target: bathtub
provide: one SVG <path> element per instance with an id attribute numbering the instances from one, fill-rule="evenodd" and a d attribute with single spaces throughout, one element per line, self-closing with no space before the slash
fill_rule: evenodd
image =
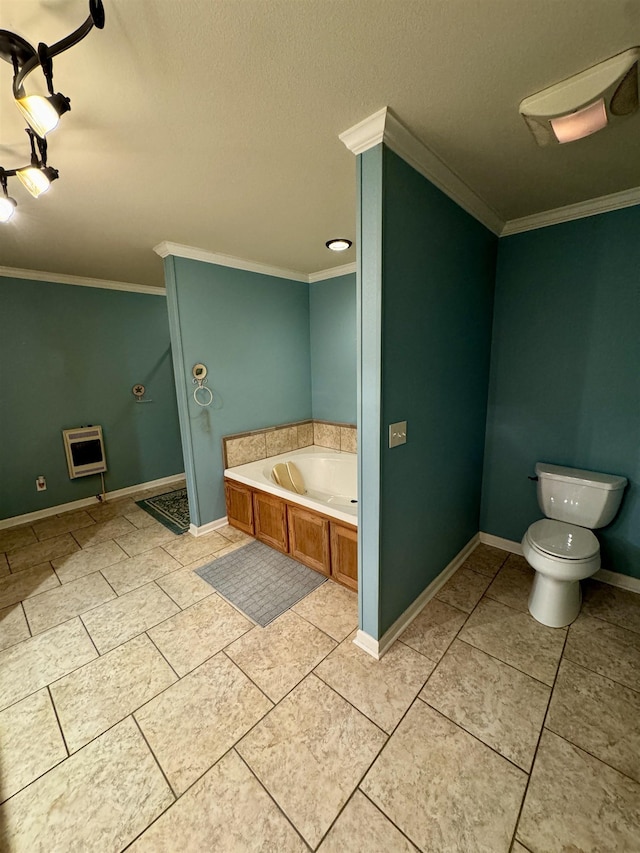
<path id="1" fill-rule="evenodd" d="M 288 501 L 350 524 L 357 525 L 357 454 L 333 450 L 317 446 L 311 446 L 224 470 L 224 477 L 283 498 Z M 283 488 L 275 483 L 271 475 L 274 464 L 287 461 L 293 461 L 301 473 L 307 490 L 305 494 L 301 495 Z"/>

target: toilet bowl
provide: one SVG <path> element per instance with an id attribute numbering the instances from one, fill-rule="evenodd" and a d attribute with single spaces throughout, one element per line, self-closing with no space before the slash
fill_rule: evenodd
<path id="1" fill-rule="evenodd" d="M 610 524 L 619 508 L 627 481 L 624 477 L 563 467 L 540 462 L 536 465 L 538 502 L 546 517 L 530 525 L 522 540 L 523 556 L 536 572 L 528 602 L 529 612 L 539 623 L 556 628 L 563 627 L 574 621 L 579 613 L 582 599 L 580 581 L 592 576 L 600 567 L 600 549 L 598 540 L 591 530 Z"/>
<path id="2" fill-rule="evenodd" d="M 528 603 L 530 613 L 538 621 L 550 627 L 563 627 L 574 621 L 579 613 L 582 599 L 580 581 L 593 575 L 600 567 L 600 550 L 598 540 L 591 531 L 572 524 L 546 519 L 533 523 L 526 532 L 522 542 L 524 557 L 536 572 Z"/>

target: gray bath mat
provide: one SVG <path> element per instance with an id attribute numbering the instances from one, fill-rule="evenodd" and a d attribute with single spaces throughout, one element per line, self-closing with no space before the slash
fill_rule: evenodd
<path id="1" fill-rule="evenodd" d="M 196 570 L 197 574 L 205 580 L 225 598 L 258 624 L 264 627 L 327 580 L 324 576 L 293 559 L 259 542 L 254 541 Z"/>

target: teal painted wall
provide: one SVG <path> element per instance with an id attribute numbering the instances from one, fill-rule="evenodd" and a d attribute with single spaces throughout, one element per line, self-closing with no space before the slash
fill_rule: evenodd
<path id="1" fill-rule="evenodd" d="M 479 522 L 497 238 L 385 146 L 383 168 L 382 233 L 382 403 L 380 511 L 380 633 L 384 632 L 478 532 Z M 402 420 L 408 421 L 408 439 L 405 446 L 388 449 L 388 424 Z"/>
<path id="2" fill-rule="evenodd" d="M 366 498 L 359 507 L 360 628 L 378 640 L 478 531 L 486 413 L 497 238 L 385 146 L 377 146 L 358 157 L 358 372 L 359 490 Z M 408 420 L 408 443 L 388 449 L 388 424 L 402 420 Z"/>
<path id="3" fill-rule="evenodd" d="M 103 425 L 108 471 L 105 476 L 107 490 L 114 490 L 183 472 L 183 466 L 171 359 L 166 299 L 160 296 L 0 277 L 0 518 L 7 518 L 95 495 L 101 490 L 99 475 L 69 480 L 61 430 L 89 423 Z M 136 381 L 145 384 L 153 403 L 137 405 L 130 390 Z M 47 491 L 36 493 L 35 478 L 42 473 L 47 477 Z"/>
<path id="4" fill-rule="evenodd" d="M 609 527 L 596 532 L 601 542 L 603 567 L 640 578 L 640 207 L 633 207 L 501 239 L 499 248 L 482 509 L 482 531 L 519 541 L 530 523 L 542 516 L 536 501 L 535 484 L 526 479 L 539 461 L 625 475 L 630 480 L 619 516 Z"/>
<path id="5" fill-rule="evenodd" d="M 312 408 L 313 418 L 350 423 L 356 422 L 356 275 L 354 273 L 309 284 L 311 380 L 312 386 Z"/>
<path id="6" fill-rule="evenodd" d="M 204 525 L 225 515 L 221 437 L 225 435 L 311 418 L 311 393 L 308 284 L 187 259 L 168 257 L 165 263 L 169 316 L 185 464 L 188 475 L 191 516 L 193 524 Z M 215 396 L 211 407 L 201 408 L 194 402 L 191 369 L 196 362 L 203 362 L 209 369 L 208 384 Z"/>

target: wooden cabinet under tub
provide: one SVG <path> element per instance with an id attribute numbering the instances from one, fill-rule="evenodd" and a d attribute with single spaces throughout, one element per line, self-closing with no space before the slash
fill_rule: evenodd
<path id="1" fill-rule="evenodd" d="M 225 489 L 228 523 L 253 536 L 269 546 L 289 555 L 300 562 L 353 590 L 357 590 L 357 528 L 310 509 L 235 481 L 225 478 Z"/>
<path id="2" fill-rule="evenodd" d="M 275 496 L 259 491 L 253 491 L 254 524 L 254 536 L 264 543 L 284 553 L 288 553 L 288 545 L 287 508 L 285 502 Z"/>
<path id="3" fill-rule="evenodd" d="M 290 547 L 289 552 L 292 557 L 319 572 L 328 576 L 330 575 L 330 540 L 329 521 L 323 517 L 314 512 L 289 504 L 287 508 Z"/>
<path id="4" fill-rule="evenodd" d="M 336 580 L 352 589 L 357 590 L 358 583 L 357 566 L 357 529 L 337 523 L 331 522 L 331 573 Z"/>
<path id="5" fill-rule="evenodd" d="M 235 527 L 250 535 L 254 535 L 253 495 L 251 489 L 235 481 L 225 479 L 225 492 L 227 515 L 230 524 Z"/>

